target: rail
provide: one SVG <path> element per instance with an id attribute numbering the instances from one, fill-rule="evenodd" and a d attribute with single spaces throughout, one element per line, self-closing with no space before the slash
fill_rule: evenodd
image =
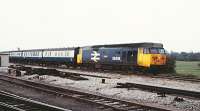
<path id="1" fill-rule="evenodd" d="M 153 92 L 157 92 L 157 93 L 165 95 L 166 94 L 173 94 L 185 96 L 196 98 L 200 98 L 200 92 L 187 90 L 177 89 L 165 87 L 154 86 L 150 85 L 139 84 L 135 83 L 131 83 L 127 82 L 128 83 L 117 83 L 118 87 L 117 85 L 117 88 L 138 88 L 143 90 L 147 90 Z"/>
<path id="2" fill-rule="evenodd" d="M 66 109 L 65 109 L 50 105 L 39 102 L 32 100 L 22 97 L 6 92 L 2 91 L 0 91 L 0 110 L 13 111 L 71 111 Z"/>

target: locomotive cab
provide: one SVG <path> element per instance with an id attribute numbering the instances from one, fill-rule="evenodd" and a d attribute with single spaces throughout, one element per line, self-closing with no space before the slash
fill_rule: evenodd
<path id="1" fill-rule="evenodd" d="M 138 48 L 138 65 L 141 66 L 149 68 L 155 66 L 161 66 L 166 64 L 166 54 L 164 48 Z"/>

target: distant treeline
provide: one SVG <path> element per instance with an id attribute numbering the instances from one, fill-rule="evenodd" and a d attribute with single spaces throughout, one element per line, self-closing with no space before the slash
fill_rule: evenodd
<path id="1" fill-rule="evenodd" d="M 182 53 L 175 52 L 171 52 L 170 55 L 172 57 L 179 61 L 200 61 L 200 52 L 196 53 L 192 52 L 180 52 Z"/>

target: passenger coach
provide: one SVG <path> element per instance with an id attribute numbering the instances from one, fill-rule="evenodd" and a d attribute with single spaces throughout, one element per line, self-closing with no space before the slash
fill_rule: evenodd
<path id="1" fill-rule="evenodd" d="M 32 63 L 41 64 L 53 64 L 58 65 L 62 64 L 73 65 L 76 57 L 75 56 L 75 48 L 54 48 L 52 49 L 41 49 L 29 50 L 15 51 L 11 51 L 10 54 L 10 61 L 15 63 L 19 63 L 34 64 Z"/>

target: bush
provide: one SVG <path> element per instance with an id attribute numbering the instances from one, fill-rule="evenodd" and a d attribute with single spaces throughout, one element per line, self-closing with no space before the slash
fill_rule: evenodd
<path id="1" fill-rule="evenodd" d="M 200 62 L 198 65 L 199 69 L 200 67 Z"/>
<path id="2" fill-rule="evenodd" d="M 168 56 L 167 57 L 166 65 L 160 70 L 160 73 L 176 73 L 175 69 L 176 65 L 176 59 L 174 57 Z"/>

